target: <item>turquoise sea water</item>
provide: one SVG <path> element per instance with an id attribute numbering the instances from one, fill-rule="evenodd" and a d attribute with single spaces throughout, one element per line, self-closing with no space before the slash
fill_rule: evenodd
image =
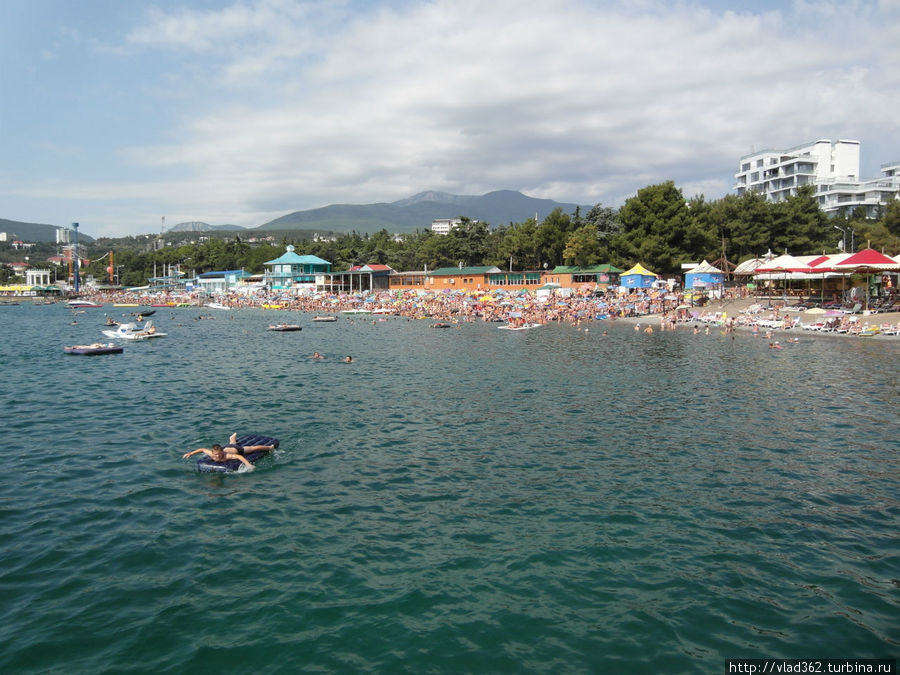
<path id="1" fill-rule="evenodd" d="M 316 672 L 503 673 L 536 672 L 720 673 L 729 657 L 895 657 L 900 649 L 900 472 L 897 407 L 900 391 L 900 342 L 807 336 L 779 352 L 747 334 L 635 333 L 630 325 L 597 323 L 587 332 L 556 325 L 515 333 L 482 323 L 435 331 L 427 321 L 347 319 L 316 325 L 308 315 L 257 310 L 159 309 L 154 320 L 169 337 L 125 346 L 125 354 L 96 357 L 64 356 L 62 345 L 99 340 L 104 309 L 73 315 L 60 305 L 0 307 L 4 465 L 0 487 L 0 673 L 193 672 Z M 276 435 L 282 447 L 252 473 L 224 476 L 197 474 L 182 452 L 225 439 L 233 431 Z M 267 324 L 287 319 L 304 325 L 301 333 L 267 333 Z M 306 358 L 317 350 L 330 357 L 321 362 Z"/>

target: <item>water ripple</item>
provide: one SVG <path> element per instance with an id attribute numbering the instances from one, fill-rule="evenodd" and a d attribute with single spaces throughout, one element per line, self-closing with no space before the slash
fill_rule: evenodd
<path id="1" fill-rule="evenodd" d="M 50 323 L 66 343 L 96 340 L 98 328 L 86 313 L 74 327 L 64 308 L 19 306 L 0 312 L 0 362 L 8 379 L 0 397 L 7 414 L 8 438 L 27 439 L 27 448 L 7 448 L 7 469 L 0 484 L 2 582 L 7 600 L 0 612 L 0 667 L 6 672 L 362 671 L 367 672 L 721 672 L 724 659 L 739 656 L 877 655 L 896 651 L 900 553 L 896 419 L 900 369 L 897 345 L 809 339 L 801 348 L 774 355 L 754 338 L 636 333 L 627 325 L 610 324 L 607 336 L 556 325 L 514 335 L 481 323 L 441 332 L 415 321 L 340 321 L 322 328 L 297 313 L 303 332 L 279 335 L 265 331 L 273 313 L 248 310 L 196 321 L 197 310 L 162 310 L 157 322 L 171 337 L 128 346 L 123 355 L 90 359 L 65 356 L 42 335 Z M 198 475 L 181 453 L 225 438 L 233 430 L 279 435 L 282 447 L 251 473 L 229 476 Z"/>

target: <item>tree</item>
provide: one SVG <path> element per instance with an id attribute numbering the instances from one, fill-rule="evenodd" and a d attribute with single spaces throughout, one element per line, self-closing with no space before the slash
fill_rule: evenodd
<path id="1" fill-rule="evenodd" d="M 829 246 L 830 233 L 828 220 L 815 201 L 813 186 L 807 185 L 799 188 L 797 195 L 790 196 L 785 201 L 775 203 L 772 207 L 774 215 L 772 229 L 772 247 L 775 251 L 782 252 L 789 249 L 796 254 L 808 254 Z"/>
<path id="2" fill-rule="evenodd" d="M 679 264 L 694 257 L 684 251 L 684 243 L 698 237 L 695 230 L 689 231 L 690 217 L 686 203 L 681 192 L 672 181 L 647 187 L 638 191 L 636 196 L 628 199 L 618 214 L 621 232 L 613 238 L 612 247 L 615 257 L 614 264 L 627 267 L 640 261 L 656 272 L 669 273 L 680 271 Z"/>
<path id="3" fill-rule="evenodd" d="M 586 223 L 594 225 L 600 237 L 605 239 L 619 232 L 620 225 L 619 224 L 617 212 L 613 209 L 609 207 L 604 207 L 599 203 L 591 208 L 585 218 Z"/>
<path id="4" fill-rule="evenodd" d="M 890 234 L 896 237 L 900 237 L 900 197 L 896 197 L 886 206 L 882 217 L 882 221 L 885 227 Z"/>
<path id="5" fill-rule="evenodd" d="M 518 269 L 528 269 L 535 270 L 540 268 L 541 263 L 537 241 L 537 222 L 533 219 L 529 219 L 519 224 L 511 224 L 507 229 L 502 227 L 497 252 L 500 259 L 494 263 L 505 268 L 507 262 L 512 260 L 511 265 Z"/>
<path id="6" fill-rule="evenodd" d="M 568 237 L 571 230 L 571 218 L 563 212 L 561 208 L 557 208 L 547 216 L 538 228 L 535 237 L 536 251 L 542 266 L 545 262 L 551 268 L 562 263 L 563 255 Z"/>
<path id="7" fill-rule="evenodd" d="M 563 254 L 564 262 L 570 265 L 586 266 L 598 263 L 602 252 L 602 248 L 598 239 L 596 227 L 591 224 L 587 224 L 571 233 L 567 241 Z"/>

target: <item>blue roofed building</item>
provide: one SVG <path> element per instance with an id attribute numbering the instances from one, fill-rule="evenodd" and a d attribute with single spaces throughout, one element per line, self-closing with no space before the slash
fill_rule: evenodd
<path id="1" fill-rule="evenodd" d="M 288 245 L 284 254 L 278 258 L 264 263 L 265 268 L 264 283 L 272 289 L 297 289 L 302 288 L 315 289 L 316 275 L 323 275 L 331 272 L 332 264 L 313 255 L 296 255 L 294 246 Z"/>

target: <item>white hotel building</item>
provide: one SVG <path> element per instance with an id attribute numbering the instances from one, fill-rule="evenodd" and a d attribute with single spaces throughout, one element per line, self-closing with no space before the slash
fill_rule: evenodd
<path id="1" fill-rule="evenodd" d="M 881 165 L 882 177 L 863 180 L 859 179 L 859 142 L 852 140 L 819 140 L 812 143 L 784 150 L 766 150 L 741 157 L 739 170 L 735 175 L 735 189 L 740 196 L 749 190 L 764 195 L 768 201 L 782 201 L 797 193 L 799 187 L 813 184 L 815 198 L 823 211 L 829 214 L 843 213 L 848 215 L 856 207 L 865 207 L 867 217 L 878 218 L 880 209 L 900 193 L 900 161 Z"/>

